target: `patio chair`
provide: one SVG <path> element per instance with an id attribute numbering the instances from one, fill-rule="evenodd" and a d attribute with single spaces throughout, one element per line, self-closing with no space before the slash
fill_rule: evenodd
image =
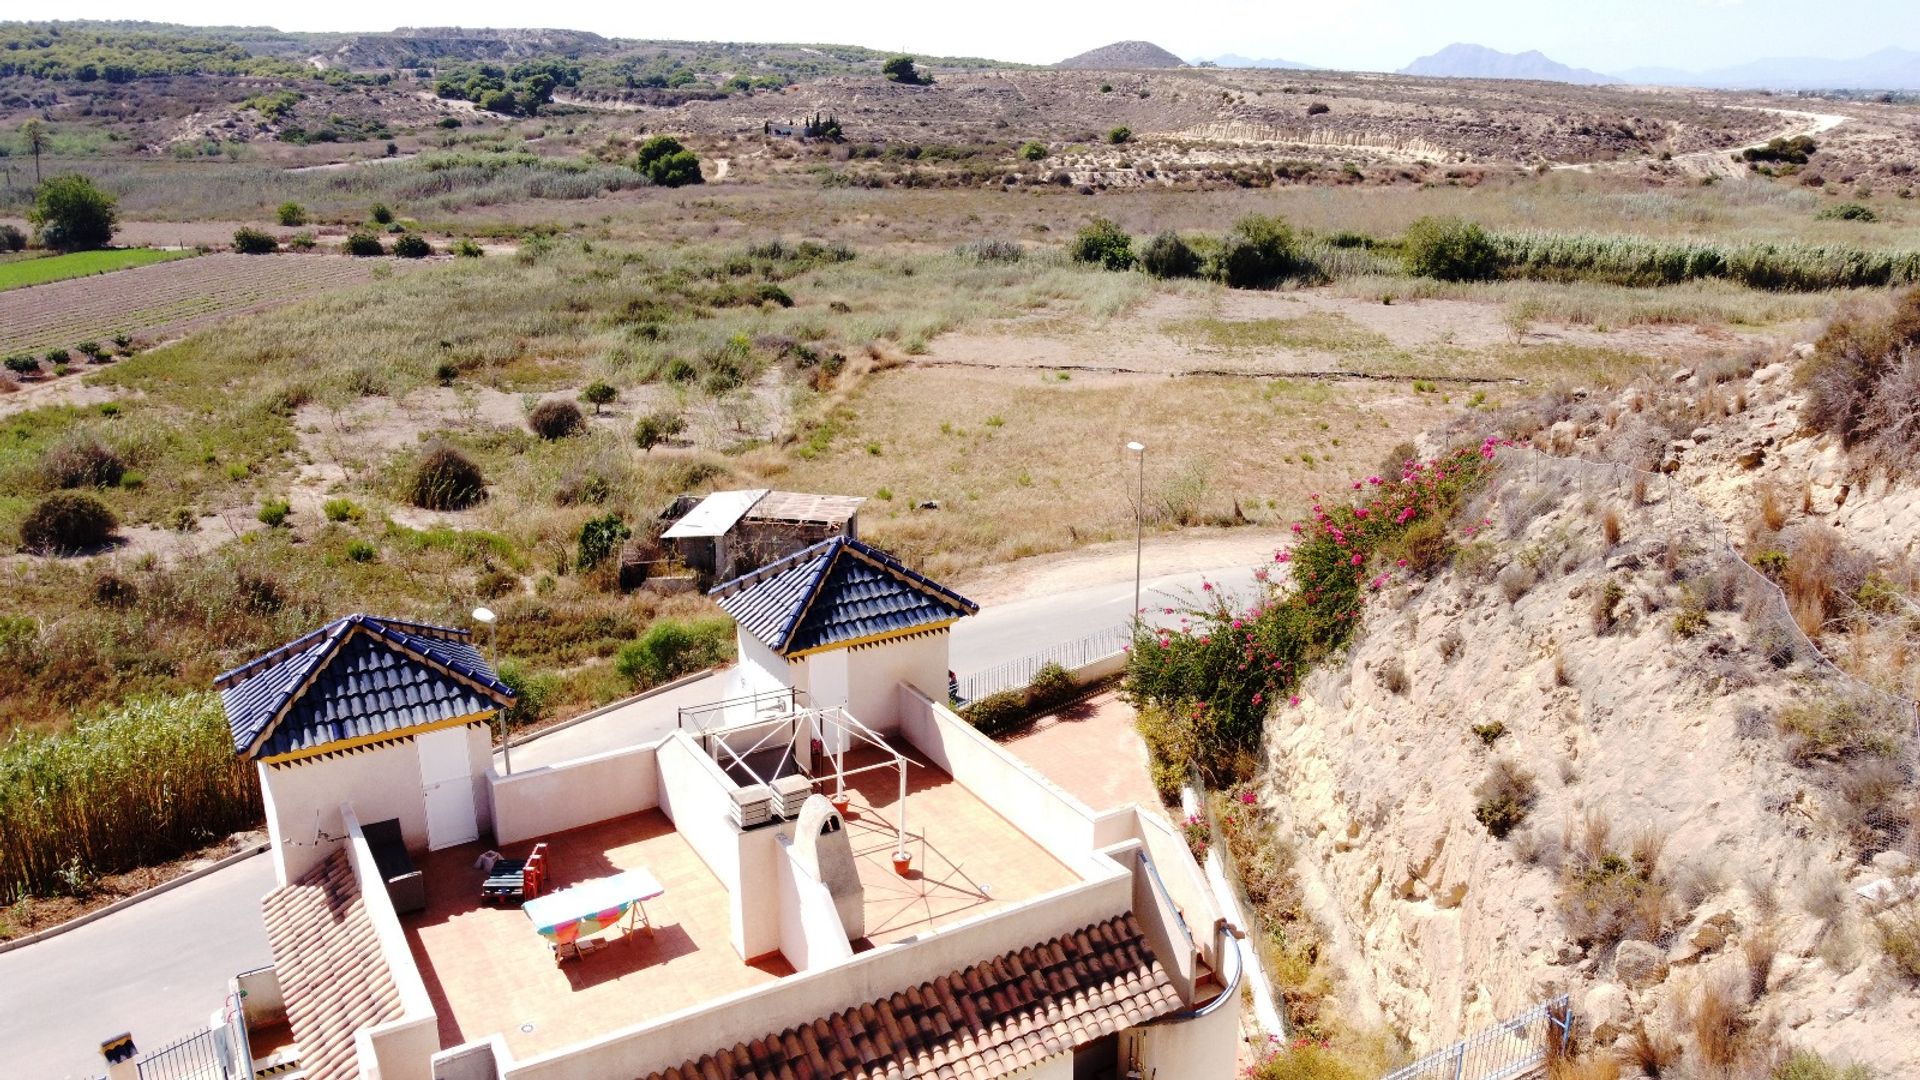
<path id="1" fill-rule="evenodd" d="M 482 884 L 482 902 L 498 904 L 504 902 L 520 903 L 541 895 L 547 873 L 545 841 L 536 844 L 528 858 L 523 860 L 501 859 L 496 862 Z"/>

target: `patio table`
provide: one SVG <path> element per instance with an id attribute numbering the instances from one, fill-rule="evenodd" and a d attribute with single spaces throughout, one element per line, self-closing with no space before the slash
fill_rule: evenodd
<path id="1" fill-rule="evenodd" d="M 625 931 L 630 934 L 638 925 L 652 935 L 653 928 L 644 908 L 644 901 L 661 896 L 665 890 L 648 870 L 637 869 L 581 883 L 528 901 L 522 907 L 538 932 L 552 942 L 557 961 L 579 954 L 579 939 L 619 924 L 625 918 Z"/>

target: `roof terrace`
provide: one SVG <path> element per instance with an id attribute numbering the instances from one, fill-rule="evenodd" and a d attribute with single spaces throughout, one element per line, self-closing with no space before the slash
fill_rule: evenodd
<path id="1" fill-rule="evenodd" d="M 537 841 L 547 842 L 548 892 L 628 870 L 649 870 L 666 891 L 643 907 L 655 932 L 605 930 L 604 943 L 558 965 L 548 943 L 519 908 L 481 906 L 477 843 L 434 852 L 423 862 L 427 909 L 402 918 L 408 942 L 438 1015 L 443 1048 L 499 1032 L 519 1060 L 775 980 L 796 970 L 779 950 L 744 959 L 730 940 L 730 891 L 689 839 L 661 809 L 653 808 L 503 846 L 503 855 L 523 858 Z M 998 910 L 1078 881 L 1077 874 L 897 736 L 890 743 L 907 757 L 907 846 L 913 868 L 902 878 L 892 865 L 901 806 L 898 776 L 892 768 L 852 771 L 889 760 L 878 748 L 859 748 L 847 754 L 847 786 L 853 800 L 846 821 L 864 894 L 867 936 L 850 944 L 858 952 Z M 814 789 L 830 793 L 832 777 L 823 777 Z M 780 822 L 763 830 L 791 830 Z"/>

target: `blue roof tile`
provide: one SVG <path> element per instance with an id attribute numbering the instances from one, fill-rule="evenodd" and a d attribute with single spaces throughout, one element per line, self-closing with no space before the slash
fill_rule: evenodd
<path id="1" fill-rule="evenodd" d="M 975 603 L 911 570 L 886 553 L 857 540 L 838 535 L 713 589 L 712 594 L 739 625 L 781 655 L 791 655 L 851 641 L 910 632 L 917 628 L 944 624 L 978 611 Z"/>
<path id="2" fill-rule="evenodd" d="M 259 758 L 324 747 L 332 743 L 411 728 L 510 704 L 514 696 L 471 643 L 469 631 L 356 614 L 340 619 L 219 676 L 214 682 L 221 692 L 237 754 Z"/>

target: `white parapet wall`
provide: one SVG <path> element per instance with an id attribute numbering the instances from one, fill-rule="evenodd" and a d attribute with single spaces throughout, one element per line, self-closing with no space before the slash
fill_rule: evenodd
<path id="1" fill-rule="evenodd" d="M 359 1029 L 354 1035 L 360 1076 L 385 1080 L 430 1080 L 432 1056 L 439 1050 L 438 1018 L 380 873 L 351 804 L 341 802 L 337 810 L 345 829 L 350 864 L 360 888 L 364 905 L 402 1005 L 402 1016 L 375 1027 Z"/>
<path id="2" fill-rule="evenodd" d="M 792 852 L 792 840 L 778 835 L 776 866 L 779 889 L 779 917 L 780 951 L 798 972 L 822 969 L 853 957 L 853 950 L 831 892 L 805 868 Z"/>
<path id="3" fill-rule="evenodd" d="M 659 772 L 657 762 L 658 744 L 646 744 L 505 775 L 489 769 L 487 780 L 493 809 L 495 842 L 506 845 L 644 811 L 659 806 Z"/>

